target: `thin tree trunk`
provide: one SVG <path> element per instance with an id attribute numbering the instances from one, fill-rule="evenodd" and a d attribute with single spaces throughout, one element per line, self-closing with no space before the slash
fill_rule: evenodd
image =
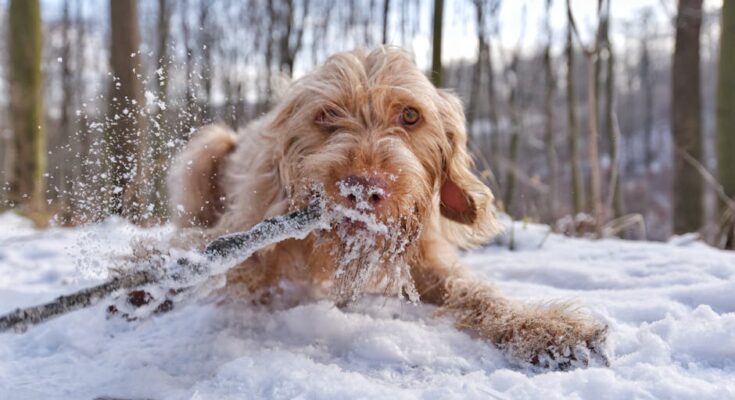
<path id="1" fill-rule="evenodd" d="M 384 45 L 388 43 L 388 30 L 390 10 L 390 0 L 384 0 L 383 3 L 382 31 L 382 39 L 381 43 Z"/>
<path id="2" fill-rule="evenodd" d="M 111 212 L 128 217 L 134 222 L 140 222 L 142 206 L 141 187 L 143 181 L 140 154 L 145 131 L 141 125 L 140 110 L 143 103 L 142 84 L 136 75 L 140 70 L 138 15 L 137 0 L 110 0 L 111 66 L 114 78 L 108 96 L 108 119 L 111 125 L 107 135 L 107 159 L 111 184 Z"/>
<path id="3" fill-rule="evenodd" d="M 431 77 L 432 83 L 437 87 L 441 87 L 443 83 L 442 80 L 443 71 L 442 64 L 442 38 L 443 18 L 444 0 L 434 0 L 433 24 L 432 37 L 432 54 Z"/>
<path id="4" fill-rule="evenodd" d="M 41 67 L 42 59 L 42 37 L 40 7 L 39 0 L 10 0 L 8 23 L 8 42 L 10 66 L 10 124 L 13 134 L 13 166 L 10 178 L 10 201 L 15 204 L 28 206 L 33 210 L 40 210 L 45 204 L 45 185 L 44 176 L 46 164 L 45 143 L 45 132 L 43 128 L 43 79 Z"/>
<path id="5" fill-rule="evenodd" d="M 171 11 L 170 6 L 170 0 L 158 0 L 157 37 L 157 52 L 156 75 L 158 104 L 155 119 L 156 125 L 153 135 L 153 147 L 155 166 L 153 171 L 154 187 L 151 200 L 154 207 L 154 215 L 161 220 L 167 216 L 167 195 L 165 179 L 171 156 L 167 143 L 172 139 L 169 130 L 167 116 L 168 86 L 170 59 L 168 48 L 169 44 Z"/>
<path id="6" fill-rule="evenodd" d="M 618 218 L 622 216 L 623 212 L 622 198 L 620 187 L 619 146 L 620 139 L 618 130 L 615 124 L 615 60 L 613 47 L 610 41 L 609 33 L 610 21 L 610 0 L 605 1 L 604 17 L 600 22 L 600 40 L 598 54 L 607 56 L 599 59 L 606 61 L 605 65 L 606 69 L 605 74 L 605 94 L 604 119 L 603 124 L 605 133 L 607 138 L 610 155 L 610 166 L 608 188 L 608 200 L 605 202 L 606 208 L 611 209 L 613 218 Z"/>
<path id="7" fill-rule="evenodd" d="M 510 108 L 511 127 L 510 148 L 510 158 L 506 176 L 505 187 L 504 206 L 507 213 L 511 214 L 511 209 L 514 205 L 516 185 L 518 169 L 518 161 L 520 146 L 520 138 L 522 127 L 520 108 L 518 103 L 519 89 L 517 76 L 519 60 L 519 50 L 516 50 L 512 60 L 509 72 L 515 77 L 511 84 L 508 103 Z"/>
<path id="8" fill-rule="evenodd" d="M 599 63 L 601 33 L 604 29 L 606 17 L 603 8 L 603 0 L 598 0 L 598 32 L 592 48 L 585 48 L 584 53 L 587 64 L 587 74 L 588 130 L 587 147 L 590 176 L 589 186 L 589 208 L 594 218 L 596 231 L 599 235 L 603 217 L 603 207 L 601 193 L 601 174 L 599 160 Z"/>
<path id="9" fill-rule="evenodd" d="M 212 119 L 212 94 L 213 64 L 212 60 L 213 50 L 213 31 L 216 27 L 210 23 L 212 2 L 209 0 L 200 0 L 199 19 L 199 37 L 200 41 L 199 50 L 201 53 L 202 62 L 200 75 L 203 82 L 204 92 L 204 96 L 201 109 L 203 124 Z"/>
<path id="10" fill-rule="evenodd" d="M 71 122 L 72 115 L 73 92 L 71 66 L 71 37 L 70 0 L 64 0 L 62 14 L 62 30 L 61 37 L 62 41 L 61 58 L 61 86 L 62 96 L 61 113 L 59 125 L 60 136 L 62 137 L 62 146 L 66 144 L 67 155 L 73 162 L 64 162 L 56 182 L 59 189 L 60 221 L 65 225 L 70 223 L 73 216 L 72 205 L 74 174 L 74 165 L 81 161 L 73 151 L 79 147 L 73 144 L 79 139 L 75 137 Z"/>
<path id="11" fill-rule="evenodd" d="M 273 75 L 273 52 L 275 45 L 276 38 L 275 37 L 275 29 L 278 17 L 273 1 L 268 1 L 268 24 L 265 56 L 265 82 L 266 80 L 265 94 L 266 98 L 264 103 L 265 107 L 265 111 L 271 107 L 273 100 L 273 92 L 272 87 Z"/>
<path id="12" fill-rule="evenodd" d="M 727 195 L 731 198 L 735 198 L 735 3 L 731 0 L 724 0 L 721 18 L 721 31 L 717 99 L 717 135 L 718 167 L 719 179 Z"/>
<path id="13" fill-rule="evenodd" d="M 194 124 L 198 119 L 198 115 L 195 102 L 196 102 L 195 95 L 193 91 L 194 83 L 194 63 L 193 50 L 191 46 L 191 33 L 189 23 L 189 4 L 190 0 L 181 0 L 181 25 L 183 36 L 183 44 L 185 52 L 185 85 L 186 89 L 185 94 L 185 108 L 183 118 L 181 118 L 181 129 L 185 136 L 187 140 Z"/>
<path id="14" fill-rule="evenodd" d="M 553 222 L 557 216 L 558 198 L 558 160 L 555 146 L 554 109 L 554 99 L 556 87 L 556 81 L 551 58 L 551 30 L 549 20 L 549 9 L 551 5 L 551 0 L 546 0 L 546 29 L 548 37 L 548 41 L 544 49 L 543 56 L 543 60 L 545 83 L 544 106 L 546 151 L 549 173 L 550 197 L 548 214 Z"/>
<path id="15" fill-rule="evenodd" d="M 672 130 L 674 146 L 673 197 L 673 227 L 675 235 L 697 231 L 703 226 L 703 181 L 697 169 L 686 161 L 680 152 L 686 153 L 699 162 L 702 162 L 702 137 L 700 75 L 700 31 L 702 15 L 702 0 L 679 0 L 678 13 L 676 21 L 676 42 L 673 60 L 672 79 Z"/>
<path id="16" fill-rule="evenodd" d="M 721 30 L 717 101 L 717 147 L 719 179 L 727 196 L 735 200 L 735 143 L 735 0 L 724 0 L 721 18 Z M 735 249 L 735 226 L 732 226 L 735 216 L 732 216 L 730 224 L 721 224 L 723 232 L 719 234 L 724 237 L 723 243 L 725 248 Z M 723 213 L 727 212 L 727 206 L 721 201 Z"/>
<path id="17" fill-rule="evenodd" d="M 566 77 L 567 79 L 567 86 L 566 90 L 567 98 L 568 123 L 569 127 L 568 140 L 570 164 L 571 164 L 571 188 L 572 210 L 575 215 L 583 211 L 583 193 L 584 193 L 582 181 L 578 150 L 579 144 L 579 130 L 576 109 L 577 102 L 576 97 L 575 72 L 575 55 L 573 41 L 573 33 L 571 21 L 571 12 L 567 3 L 568 12 L 567 49 L 566 47 L 567 65 Z"/>
<path id="18" fill-rule="evenodd" d="M 616 119 L 616 97 L 615 88 L 615 57 L 612 47 L 608 41 L 607 47 L 608 55 L 607 61 L 606 84 L 605 123 L 607 137 L 610 150 L 610 168 L 611 168 L 608 194 L 609 198 L 607 202 L 608 206 L 612 208 L 614 218 L 620 218 L 624 213 L 623 197 L 621 192 L 620 163 L 619 151 L 620 143 L 620 134 Z"/>
<path id="19" fill-rule="evenodd" d="M 469 103 L 467 107 L 467 122 L 469 127 L 470 139 L 478 139 L 477 133 L 474 130 L 479 102 L 479 96 L 481 83 L 483 55 L 485 50 L 484 28 L 483 30 L 484 22 L 483 5 L 480 0 L 475 0 L 474 3 L 476 14 L 477 36 L 478 41 L 477 58 L 474 66 L 470 91 L 470 96 Z"/>
<path id="20" fill-rule="evenodd" d="M 490 160 L 491 170 L 496 173 L 500 172 L 498 163 L 500 152 L 500 131 L 498 121 L 498 114 L 497 97 L 495 87 L 495 74 L 491 41 L 489 37 L 486 44 L 487 70 L 487 80 L 489 116 L 490 128 L 488 141 L 489 143 L 489 148 Z M 494 188 L 499 190 L 500 188 Z"/>
<path id="21" fill-rule="evenodd" d="M 645 166 L 648 172 L 652 171 L 652 166 L 654 157 L 653 146 L 653 112 L 654 106 L 653 87 L 649 46 L 648 37 L 646 35 L 641 41 L 641 54 L 639 63 L 641 84 L 643 92 L 643 98 L 644 102 L 643 107 L 644 150 Z M 644 22 L 649 19 L 645 18 Z"/>

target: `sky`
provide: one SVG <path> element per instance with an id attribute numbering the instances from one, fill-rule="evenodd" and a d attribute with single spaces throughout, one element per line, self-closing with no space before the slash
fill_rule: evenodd
<path id="1" fill-rule="evenodd" d="M 528 53 L 542 45 L 548 40 L 544 32 L 545 0 L 501 0 L 498 34 L 492 39 L 495 45 L 500 44 L 505 50 L 516 48 L 520 42 L 521 51 Z M 669 46 L 673 38 L 670 34 L 672 30 L 670 21 L 676 10 L 676 0 L 611 0 L 611 38 L 614 45 L 623 43 L 627 36 L 636 35 L 644 28 L 652 28 L 660 33 L 670 33 L 666 39 Z M 463 59 L 471 60 L 475 59 L 477 45 L 474 9 L 470 0 L 445 0 L 443 61 L 447 63 Z M 432 0 L 422 0 L 420 35 L 405 46 L 414 52 L 419 67 L 429 68 L 431 56 L 431 22 L 433 13 Z M 597 18 L 597 0 L 572 0 L 571 3 L 583 40 L 590 42 L 594 34 Z M 560 52 L 563 45 L 566 26 L 566 0 L 553 0 L 551 11 L 551 22 L 554 47 L 555 51 Z M 44 19 L 59 17 L 63 0 L 41 0 Z M 643 27 L 638 22 L 644 9 L 650 9 L 652 16 L 651 26 Z M 720 8 L 723 0 L 704 0 L 705 11 Z M 399 38 L 398 18 L 394 18 L 388 37 Z M 304 72 L 299 70 L 306 68 L 311 69 L 310 65 L 301 66 L 297 59 L 297 76 Z M 106 4 L 108 0 L 92 0 L 87 4 Z M 107 12 L 99 14 L 98 18 L 107 18 Z M 7 0 L 0 0 L 0 4 L 7 3 Z"/>
<path id="2" fill-rule="evenodd" d="M 527 52 L 545 43 L 547 39 L 544 34 L 545 0 L 506 0 L 501 2 L 498 19 L 500 23 L 499 32 L 495 40 L 500 42 L 504 48 L 515 48 L 522 36 L 521 49 Z M 447 62 L 459 59 L 474 59 L 477 45 L 473 9 L 469 0 L 447 0 L 445 15 L 445 31 L 443 51 L 443 61 Z M 644 9 L 650 9 L 653 17 L 651 24 L 667 31 L 671 30 L 669 21 L 676 11 L 676 0 L 611 0 L 611 41 L 621 43 L 626 35 L 626 23 L 637 21 Z M 583 40 L 589 42 L 593 36 L 597 20 L 597 0 L 571 0 L 572 8 Z M 550 19 L 555 43 L 557 48 L 563 44 L 566 30 L 566 0 L 554 0 L 552 4 Z M 428 65 L 430 61 L 431 43 L 428 34 L 430 27 L 427 23 L 421 27 L 427 34 L 416 39 L 413 44 L 419 65 Z M 704 0 L 704 10 L 710 10 L 720 8 L 723 0 Z M 425 7 L 426 16 L 424 21 L 431 21 L 431 7 Z M 635 28 L 640 29 L 639 23 Z"/>

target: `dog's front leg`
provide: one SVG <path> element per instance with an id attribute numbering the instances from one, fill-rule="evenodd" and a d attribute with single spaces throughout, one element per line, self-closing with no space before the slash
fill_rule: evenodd
<path id="1" fill-rule="evenodd" d="M 591 360 L 600 365 L 608 365 L 608 360 L 604 348 L 607 326 L 588 317 L 566 304 L 558 304 L 543 306 L 525 305 L 506 298 L 494 286 L 474 279 L 456 261 L 446 265 L 435 260 L 412 269 L 413 278 L 422 301 L 440 306 L 439 312 L 455 317 L 457 327 L 471 331 L 492 342 L 506 353 L 511 361 L 520 365 L 556 369 L 566 369 L 590 365 Z"/>

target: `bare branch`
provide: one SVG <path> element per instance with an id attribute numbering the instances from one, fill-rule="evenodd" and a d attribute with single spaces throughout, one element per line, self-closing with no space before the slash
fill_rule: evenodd
<path id="1" fill-rule="evenodd" d="M 32 326 L 46 321 L 57 316 L 94 305 L 103 299 L 121 289 L 129 289 L 154 284 L 186 287 L 200 284 L 214 276 L 222 274 L 249 257 L 255 252 L 265 247 L 290 238 L 303 238 L 313 230 L 328 227 L 321 203 L 316 201 L 309 206 L 290 214 L 265 220 L 247 231 L 221 237 L 211 242 L 204 252 L 205 262 L 184 258 L 179 259 L 171 266 L 162 271 L 155 262 L 144 266 L 138 270 L 122 274 L 102 284 L 60 297 L 51 302 L 38 306 L 20 309 L 0 317 L 0 332 L 12 331 L 21 332 Z"/>

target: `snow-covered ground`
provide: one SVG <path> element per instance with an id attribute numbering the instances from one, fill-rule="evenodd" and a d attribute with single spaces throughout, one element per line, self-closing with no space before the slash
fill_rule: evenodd
<path id="1" fill-rule="evenodd" d="M 343 310 L 325 301 L 275 311 L 243 305 L 237 307 L 195 303 L 160 316 L 133 322 L 106 318 L 105 304 L 63 316 L 21 334 L 0 334 L 0 399 L 91 399 L 104 396 L 133 399 L 342 399 L 357 398 L 406 399 L 578 399 L 735 399 L 735 254 L 718 251 L 684 236 L 666 244 L 614 240 L 592 241 L 552 235 L 545 238 L 545 227 L 516 225 L 517 252 L 498 245 L 466 254 L 464 260 L 480 278 L 496 282 L 508 295 L 526 301 L 575 300 L 609 323 L 612 367 L 538 373 L 512 368 L 495 348 L 454 328 L 450 320 L 433 316 L 433 307 L 412 305 L 395 299 L 367 298 Z M 42 302 L 98 282 L 117 257 L 130 252 L 129 242 L 133 237 L 166 235 L 166 229 L 140 230 L 116 219 L 78 229 L 33 230 L 28 222 L 8 213 L 0 215 L 0 313 Z"/>

